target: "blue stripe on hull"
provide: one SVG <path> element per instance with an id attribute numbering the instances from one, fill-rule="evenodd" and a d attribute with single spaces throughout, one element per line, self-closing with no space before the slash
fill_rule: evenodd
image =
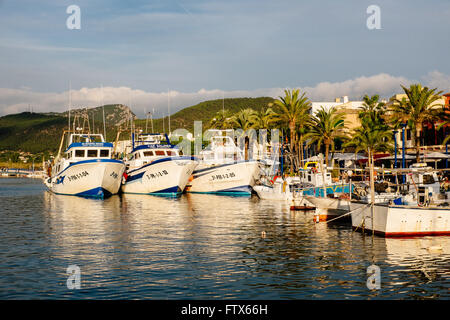
<path id="1" fill-rule="evenodd" d="M 226 189 L 214 191 L 206 192 L 201 192 L 189 191 L 190 193 L 209 194 L 225 195 L 232 196 L 251 196 L 251 191 L 252 189 L 250 185 L 246 185 L 248 186 L 242 186 Z"/>
<path id="2" fill-rule="evenodd" d="M 125 183 L 128 183 L 142 178 L 145 172 L 145 171 L 142 172 L 135 175 L 129 176 L 127 177 L 129 178 L 127 178 Z"/>
<path id="3" fill-rule="evenodd" d="M 154 160 L 151 162 L 140 167 L 141 168 L 134 169 L 126 173 L 129 175 L 132 173 L 147 167 L 152 166 L 159 163 L 171 161 L 190 160 L 196 161 L 197 160 L 195 157 L 191 156 L 181 156 L 177 157 L 170 157 L 162 158 Z"/>
<path id="4" fill-rule="evenodd" d="M 94 159 L 90 160 L 85 160 L 79 161 L 72 163 L 66 168 L 62 171 L 56 174 L 56 177 L 61 175 L 64 172 L 70 168 L 81 164 L 95 163 L 99 162 L 100 163 L 115 163 L 124 164 L 124 162 L 120 160 L 112 159 Z"/>
<path id="5" fill-rule="evenodd" d="M 92 189 L 75 194 L 69 194 L 53 192 L 56 194 L 61 195 L 63 195 L 78 196 L 87 198 L 102 199 L 112 196 L 112 193 L 105 189 L 101 187 L 97 187 Z"/>
<path id="6" fill-rule="evenodd" d="M 172 187 L 154 192 L 148 193 L 140 193 L 128 192 L 124 192 L 124 194 L 144 194 L 160 196 L 165 197 L 174 197 L 180 195 L 181 195 L 182 191 L 179 186 L 176 186 Z"/>

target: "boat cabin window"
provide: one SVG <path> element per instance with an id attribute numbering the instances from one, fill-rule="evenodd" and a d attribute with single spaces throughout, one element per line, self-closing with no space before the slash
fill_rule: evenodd
<path id="1" fill-rule="evenodd" d="M 87 157 L 97 157 L 98 152 L 96 151 L 98 150 L 87 150 Z"/>
<path id="2" fill-rule="evenodd" d="M 171 150 L 167 150 L 166 152 L 167 156 L 174 156 L 177 154 L 175 152 Z"/>
<path id="3" fill-rule="evenodd" d="M 435 183 L 435 181 L 432 175 L 423 175 L 423 184 L 431 184 Z"/>
<path id="4" fill-rule="evenodd" d="M 142 154 L 144 154 L 144 157 L 150 157 L 154 156 L 154 152 L 152 151 L 146 151 Z"/>
<path id="5" fill-rule="evenodd" d="M 109 150 L 107 149 L 101 149 L 100 152 L 100 157 L 109 157 Z"/>
<path id="6" fill-rule="evenodd" d="M 164 156 L 165 154 L 166 153 L 162 150 L 155 150 L 155 154 L 158 156 Z"/>
<path id="7" fill-rule="evenodd" d="M 67 159 L 70 159 L 72 155 L 72 152 L 70 151 L 68 152 L 67 153 Z"/>
<path id="8" fill-rule="evenodd" d="M 75 150 L 75 157 L 85 157 L 85 150 Z"/>
<path id="9" fill-rule="evenodd" d="M 139 159 L 140 157 L 140 153 L 138 152 L 134 154 L 136 155 L 134 157 L 135 159 Z"/>

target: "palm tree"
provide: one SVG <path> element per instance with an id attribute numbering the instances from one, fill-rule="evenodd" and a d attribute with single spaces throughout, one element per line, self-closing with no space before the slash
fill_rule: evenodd
<path id="1" fill-rule="evenodd" d="M 279 116 L 276 112 L 275 114 L 274 110 L 270 107 L 266 108 L 262 108 L 256 115 L 256 123 L 254 124 L 255 128 L 260 129 L 267 129 L 271 128 L 273 124 L 279 121 Z"/>
<path id="2" fill-rule="evenodd" d="M 310 109 L 311 111 L 311 105 L 310 105 L 306 107 L 303 113 L 301 113 L 301 114 L 297 120 L 298 127 L 297 128 L 297 133 L 299 138 L 298 141 L 298 149 L 300 165 L 302 164 L 303 160 L 304 146 L 303 148 L 305 134 L 308 132 L 308 124 L 311 118 Z"/>
<path id="3" fill-rule="evenodd" d="M 295 138 L 295 131 L 298 124 L 299 120 L 304 118 L 305 114 L 309 114 L 309 110 L 311 109 L 311 103 L 304 92 L 300 97 L 300 89 L 289 91 L 291 90 L 284 90 L 285 97 L 279 97 L 274 103 L 278 110 L 276 111 L 279 115 L 280 120 L 288 124 L 290 132 L 290 143 L 291 151 L 294 152 Z M 301 125 L 305 125 L 303 119 Z"/>
<path id="4" fill-rule="evenodd" d="M 243 130 L 243 134 L 245 134 L 247 130 L 252 129 L 256 127 L 258 123 L 258 113 L 254 110 L 250 108 L 245 108 L 247 109 L 243 109 L 231 117 L 230 124 L 235 128 L 239 128 Z M 248 151 L 249 139 L 245 138 L 245 160 L 248 160 Z"/>
<path id="5" fill-rule="evenodd" d="M 445 111 L 444 107 L 440 113 L 439 118 L 442 122 L 438 125 L 437 130 L 439 130 L 443 127 L 447 127 L 450 123 L 450 114 L 446 109 Z M 450 139 L 450 135 L 447 135 L 444 139 L 442 143 L 444 145 L 446 145 Z M 445 133 L 447 132 L 445 131 L 444 131 Z"/>
<path id="6" fill-rule="evenodd" d="M 222 129 L 226 129 L 230 128 L 230 125 L 232 114 L 228 109 L 224 109 L 217 112 L 213 119 L 210 122 L 210 126 L 211 128 Z"/>
<path id="7" fill-rule="evenodd" d="M 422 87 L 421 84 L 413 84 L 408 88 L 401 86 L 406 94 L 407 98 L 400 99 L 394 99 L 392 107 L 393 119 L 394 124 L 403 123 L 407 123 L 411 130 L 415 132 L 415 136 L 414 140 L 416 149 L 416 161 L 420 163 L 420 134 L 424 121 L 432 121 L 436 119 L 440 110 L 435 108 L 443 105 L 436 103 L 443 91 L 436 92 L 437 88 L 431 89 L 427 87 Z"/>
<path id="8" fill-rule="evenodd" d="M 325 144 L 325 151 L 326 165 L 328 168 L 328 158 L 330 147 L 334 150 L 336 139 L 341 139 L 345 141 L 346 137 L 343 132 L 345 128 L 344 115 L 345 114 L 337 112 L 336 108 L 332 107 L 328 111 L 322 106 L 308 122 L 309 131 L 304 138 L 309 139 L 308 144 L 309 145 L 316 142 L 318 148 Z"/>
<path id="9" fill-rule="evenodd" d="M 370 97 L 366 94 L 363 98 L 363 104 L 360 108 L 359 117 L 361 121 L 373 121 L 384 122 L 383 118 L 385 113 L 385 103 L 379 101 L 379 95 L 375 95 Z"/>
<path id="10" fill-rule="evenodd" d="M 246 130 L 253 128 L 258 124 L 258 113 L 254 110 L 250 108 L 246 108 L 241 110 L 230 118 L 230 124 L 235 128 L 240 128 L 245 131 Z"/>
<path id="11" fill-rule="evenodd" d="M 383 104 L 378 103 L 378 97 L 374 96 L 370 98 L 366 96 L 364 98 L 364 104 L 361 108 L 359 116 L 362 125 L 353 130 L 351 140 L 344 144 L 345 148 L 351 147 L 356 152 L 363 150 L 368 153 L 368 160 L 370 176 L 371 199 L 373 204 L 375 195 L 374 174 L 374 152 L 391 151 L 392 147 L 391 144 L 392 134 L 389 126 L 385 124 L 383 117 L 384 117 L 384 113 Z M 373 205 L 372 207 L 372 222 L 373 220 Z"/>

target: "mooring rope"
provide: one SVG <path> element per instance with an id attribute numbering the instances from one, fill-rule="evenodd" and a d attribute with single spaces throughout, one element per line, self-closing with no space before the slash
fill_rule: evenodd
<path id="1" fill-rule="evenodd" d="M 356 211 L 364 208 L 369 206 L 371 204 L 368 204 L 353 210 L 345 214 L 332 219 L 325 222 L 327 223 L 349 215 Z"/>

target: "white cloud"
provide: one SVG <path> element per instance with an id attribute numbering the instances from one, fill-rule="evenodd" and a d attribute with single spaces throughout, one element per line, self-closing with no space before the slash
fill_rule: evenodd
<path id="1" fill-rule="evenodd" d="M 426 84 L 431 88 L 436 88 L 439 90 L 443 90 L 445 94 L 446 93 L 450 91 L 450 76 L 442 73 L 438 71 L 435 71 L 428 73 L 424 78 Z"/>
<path id="2" fill-rule="evenodd" d="M 115 103 L 129 105 L 133 111 L 140 117 L 144 117 L 144 112 L 155 110 L 155 117 L 160 117 L 168 114 L 168 92 L 148 92 L 127 87 L 108 87 L 98 88 L 82 88 L 78 90 L 72 90 L 72 108 L 91 107 L 101 105 L 102 101 L 106 104 Z M 401 91 L 400 84 L 407 85 L 416 82 L 403 77 L 398 77 L 382 73 L 374 76 L 364 76 L 340 82 L 322 82 L 312 87 L 301 87 L 312 101 L 333 101 L 335 97 L 348 96 L 352 100 L 357 100 L 366 94 L 370 95 L 377 94 L 387 98 Z M 68 110 L 69 100 L 69 92 L 51 93 L 34 92 L 27 88 L 18 89 L 0 88 L 0 115 L 22 112 L 29 110 L 30 105 L 35 112 L 47 112 L 51 111 L 60 112 Z M 264 89 L 231 91 L 201 89 L 196 92 L 188 92 L 170 91 L 170 109 L 171 113 L 206 100 L 239 97 L 259 97 L 263 96 L 276 97 L 283 95 L 284 88 L 268 88 Z M 450 90 L 450 76 L 434 71 L 423 77 L 423 84 L 433 87 L 437 87 L 446 92 Z"/>

